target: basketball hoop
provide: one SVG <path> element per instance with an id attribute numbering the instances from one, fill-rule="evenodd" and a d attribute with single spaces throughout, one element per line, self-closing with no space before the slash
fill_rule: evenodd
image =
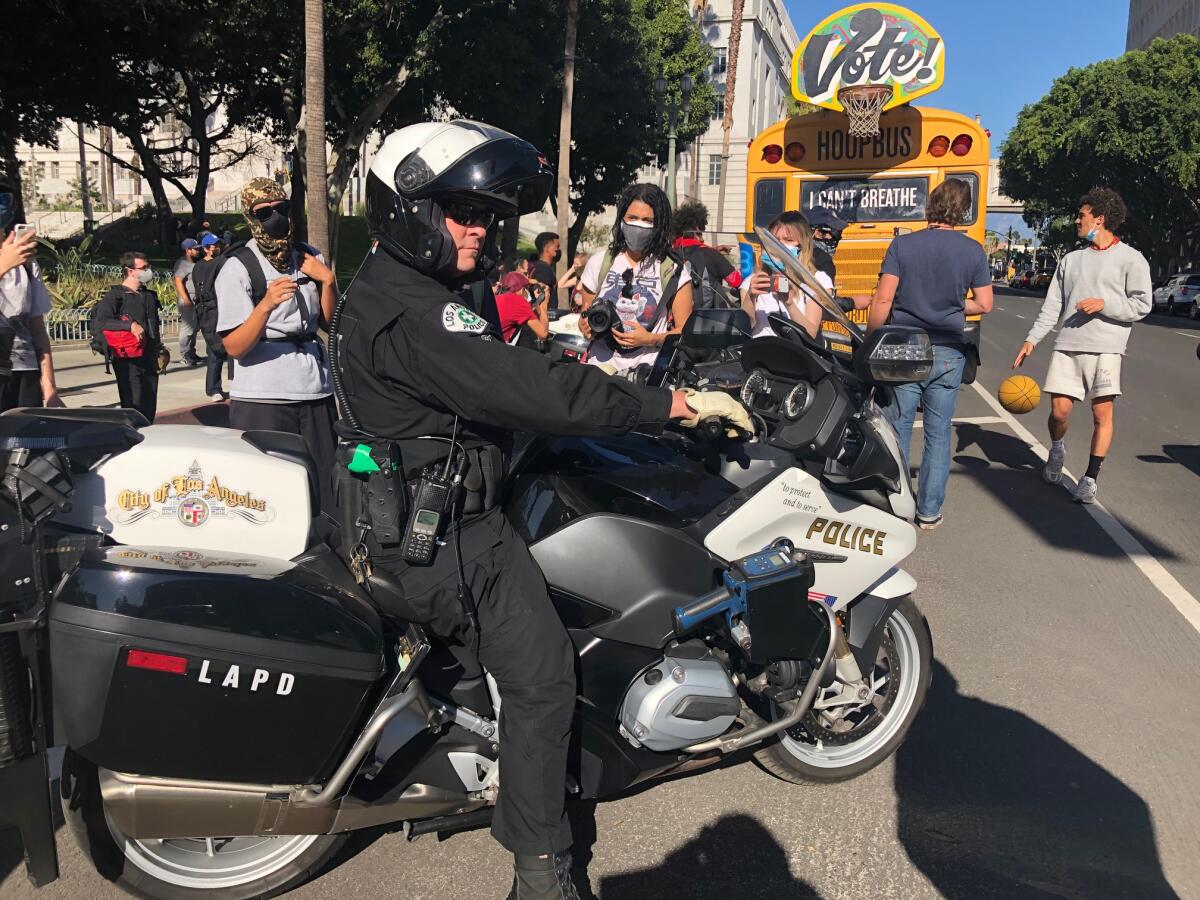
<path id="1" fill-rule="evenodd" d="M 879 124 L 881 113 L 892 97 L 894 88 L 891 84 L 864 84 L 841 88 L 836 95 L 849 120 L 849 131 L 852 136 L 863 138 L 878 136 L 879 132 Z"/>

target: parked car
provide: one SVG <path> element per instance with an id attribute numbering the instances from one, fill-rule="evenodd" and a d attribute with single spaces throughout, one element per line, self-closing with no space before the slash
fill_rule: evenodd
<path id="1" fill-rule="evenodd" d="M 1032 276 L 1031 288 L 1035 290 L 1047 291 L 1053 278 L 1054 272 L 1051 270 L 1043 270 Z"/>
<path id="2" fill-rule="evenodd" d="M 1178 313 L 1190 312 L 1193 318 L 1197 318 L 1197 295 L 1200 291 L 1200 274 L 1180 273 L 1170 278 L 1165 284 L 1154 290 L 1152 304 L 1154 310 L 1164 309 L 1169 316 Z"/>
<path id="3" fill-rule="evenodd" d="M 1029 289 L 1032 276 L 1032 270 L 1028 269 L 1022 269 L 1015 273 L 1012 279 L 1009 280 L 1009 286 L 1021 289 Z"/>

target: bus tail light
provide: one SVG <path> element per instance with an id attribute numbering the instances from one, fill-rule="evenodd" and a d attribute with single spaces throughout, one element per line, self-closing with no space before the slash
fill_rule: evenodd
<path id="1" fill-rule="evenodd" d="M 952 153 L 957 156 L 964 156 L 969 152 L 973 144 L 972 138 L 966 134 L 960 134 L 954 140 L 951 146 Z"/>
<path id="2" fill-rule="evenodd" d="M 783 157 L 783 149 L 780 145 L 772 144 L 764 147 L 762 153 L 762 160 L 770 164 L 776 164 L 780 162 Z"/>
<path id="3" fill-rule="evenodd" d="M 939 135 L 930 140 L 927 150 L 928 154 L 934 157 L 941 157 L 945 155 L 950 148 L 950 142 L 948 138 L 943 135 Z"/>
<path id="4" fill-rule="evenodd" d="M 793 165 L 797 165 L 804 159 L 805 153 L 805 148 L 801 143 L 797 142 L 788 143 L 785 149 L 785 157 L 788 163 Z"/>

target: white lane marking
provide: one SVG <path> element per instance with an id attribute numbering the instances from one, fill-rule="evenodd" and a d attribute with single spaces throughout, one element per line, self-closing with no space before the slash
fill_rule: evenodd
<path id="1" fill-rule="evenodd" d="M 1006 424 L 1006 420 L 998 416 L 981 416 L 977 417 L 968 417 L 954 418 L 951 424 L 956 425 L 968 424 L 979 425 Z M 914 428 L 923 427 L 923 420 L 914 422 Z"/>
<path id="2" fill-rule="evenodd" d="M 1027 318 L 1025 316 L 1018 313 L 1017 314 L 1013 314 L 1018 318 L 1023 319 Z"/>
<path id="3" fill-rule="evenodd" d="M 1175 333 L 1186 337 L 1189 337 L 1200 340 L 1200 333 L 1175 331 Z"/>
<path id="4" fill-rule="evenodd" d="M 1196 631 L 1200 634 L 1200 602 L 1177 581 L 1166 569 L 1099 501 L 1092 504 L 1081 504 L 1084 508 L 1151 583 L 1171 604 Z M 979 394 L 1018 437 L 1025 441 L 1037 456 L 1044 461 L 1048 458 L 1048 450 L 1036 437 L 1000 405 L 998 401 L 982 388 L 978 381 L 972 385 Z M 1064 467 L 1062 484 L 1072 488 L 1076 482 L 1075 477 Z"/>

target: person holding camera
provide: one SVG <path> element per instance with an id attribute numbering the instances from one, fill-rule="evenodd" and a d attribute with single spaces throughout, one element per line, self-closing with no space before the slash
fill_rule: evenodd
<path id="1" fill-rule="evenodd" d="M 580 317 L 580 330 L 590 342 L 587 363 L 624 372 L 642 363 L 652 364 L 668 334 L 681 332 L 694 307 L 689 264 L 678 262 L 672 254 L 671 208 L 664 192 L 654 184 L 640 183 L 625 188 L 618 201 L 612 241 L 606 253 L 592 255 L 580 279 L 583 311 Z"/>
<path id="2" fill-rule="evenodd" d="M 515 336 L 524 325 L 538 340 L 545 340 L 549 335 L 548 309 L 549 305 L 549 292 L 545 285 L 531 283 L 525 276 L 511 271 L 501 278 L 501 292 L 496 294 L 496 302 L 503 339 L 507 343 L 512 343 Z"/>
<path id="3" fill-rule="evenodd" d="M 742 309 L 750 316 L 753 323 L 752 338 L 775 335 L 769 320 L 770 314 L 782 316 L 801 326 L 814 339 L 818 336 L 823 316 L 822 308 L 806 288 L 793 286 L 784 273 L 782 263 L 773 259 L 764 250 L 760 267 L 742 287 L 741 297 Z M 782 213 L 769 224 L 768 231 L 780 240 L 803 266 L 814 274 L 815 279 L 832 295 L 833 283 L 824 272 L 814 270 L 812 233 L 803 214 L 793 211 Z"/>
<path id="4" fill-rule="evenodd" d="M 247 182 L 242 192 L 243 209 L 253 240 L 226 253 L 214 282 L 218 313 L 217 326 L 226 354 L 234 360 L 229 424 L 237 429 L 282 431 L 302 436 L 321 473 L 333 473 L 336 439 L 333 428 L 336 416 L 328 362 L 317 328 L 328 327 L 336 300 L 336 279 L 318 251 L 293 240 L 290 204 L 282 189 L 271 179 L 259 177 Z M 320 487 L 322 509 L 331 513 L 335 508 L 331 477 L 322 477 Z"/>
<path id="5" fill-rule="evenodd" d="M 138 251 L 129 251 L 119 257 L 124 277 L 121 283 L 110 288 L 98 302 L 94 314 L 96 330 L 106 338 L 110 358 L 118 389 L 120 407 L 137 409 L 152 425 L 156 414 L 159 373 L 158 352 L 161 346 L 159 312 L 161 303 L 151 286 L 154 273 L 146 255 Z M 128 332 L 134 340 L 118 350 L 111 339 L 122 332 Z"/>

